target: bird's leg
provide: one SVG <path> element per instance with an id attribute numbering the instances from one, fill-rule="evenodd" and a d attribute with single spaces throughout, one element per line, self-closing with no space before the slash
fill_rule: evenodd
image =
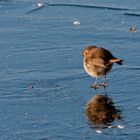
<path id="1" fill-rule="evenodd" d="M 99 85 L 102 86 L 105 88 L 107 87 L 106 79 L 106 75 L 104 75 L 104 79 L 102 83 L 102 84 Z"/>
<path id="2" fill-rule="evenodd" d="M 107 87 L 106 76 L 105 74 L 104 76 L 104 80 L 102 84 L 102 85 L 104 88 Z"/>
<path id="3" fill-rule="evenodd" d="M 90 87 L 94 88 L 95 90 L 100 87 L 99 86 L 97 83 L 98 77 L 96 77 L 94 84 Z"/>

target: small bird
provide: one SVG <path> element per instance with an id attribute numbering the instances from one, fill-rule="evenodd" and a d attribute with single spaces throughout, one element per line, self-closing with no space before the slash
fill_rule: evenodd
<path id="1" fill-rule="evenodd" d="M 83 55 L 84 57 L 83 65 L 85 70 L 91 77 L 95 77 L 96 78 L 95 82 L 92 87 L 96 89 L 100 86 L 106 87 L 107 86 L 106 81 L 106 74 L 112 69 L 113 63 L 118 63 L 116 64 L 122 65 L 122 61 L 124 60 L 114 57 L 111 52 L 106 49 L 94 46 L 89 46 L 85 48 L 84 51 Z M 98 85 L 97 83 L 98 77 L 99 77 L 102 76 L 104 77 L 104 80 L 102 84 Z"/>

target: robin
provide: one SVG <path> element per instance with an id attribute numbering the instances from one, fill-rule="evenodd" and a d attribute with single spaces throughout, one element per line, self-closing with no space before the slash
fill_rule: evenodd
<path id="1" fill-rule="evenodd" d="M 113 63 L 118 63 L 116 64 L 122 65 L 122 61 L 124 60 L 114 57 L 111 52 L 104 48 L 102 48 L 94 46 L 89 46 L 84 49 L 84 54 L 83 52 L 84 58 L 83 65 L 85 70 L 91 77 L 95 77 L 96 79 L 92 87 L 96 89 L 100 86 L 106 87 L 107 86 L 106 81 L 106 74 L 112 69 Z M 104 79 L 103 83 L 98 85 L 97 83 L 98 77 L 99 77 L 102 76 L 104 77 Z"/>

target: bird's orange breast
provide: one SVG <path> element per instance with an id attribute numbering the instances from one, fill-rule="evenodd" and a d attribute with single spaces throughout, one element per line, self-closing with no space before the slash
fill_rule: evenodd
<path id="1" fill-rule="evenodd" d="M 88 57 L 88 52 L 85 50 L 83 54 L 84 58 L 85 61 Z"/>

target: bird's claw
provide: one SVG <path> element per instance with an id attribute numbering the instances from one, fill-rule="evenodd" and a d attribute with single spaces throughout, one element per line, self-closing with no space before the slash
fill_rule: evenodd
<path id="1" fill-rule="evenodd" d="M 94 84 L 89 87 L 96 89 L 95 90 L 99 88 L 101 86 L 104 88 L 108 87 L 107 86 L 106 82 L 104 82 L 102 83 L 98 85 L 99 84 Z"/>
<path id="2" fill-rule="evenodd" d="M 105 89 L 107 86 L 106 82 L 101 83 L 99 86 L 103 86 Z"/>
<path id="3" fill-rule="evenodd" d="M 99 88 L 99 85 L 98 84 L 94 84 L 89 87 L 96 89 L 95 90 Z"/>

